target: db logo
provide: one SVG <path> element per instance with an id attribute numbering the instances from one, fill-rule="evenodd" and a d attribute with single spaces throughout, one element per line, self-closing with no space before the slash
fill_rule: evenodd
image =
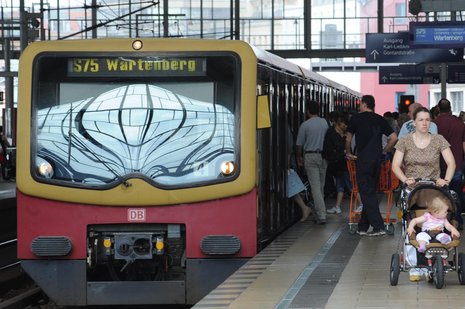
<path id="1" fill-rule="evenodd" d="M 128 209 L 128 221 L 133 222 L 145 222 L 146 220 L 146 210 L 143 208 L 139 208 L 141 209 Z"/>

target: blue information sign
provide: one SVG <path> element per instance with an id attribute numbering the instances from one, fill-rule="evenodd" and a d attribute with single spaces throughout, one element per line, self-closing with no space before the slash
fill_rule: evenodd
<path id="1" fill-rule="evenodd" d="M 383 66 L 379 68 L 379 84 L 437 84 L 440 82 L 440 78 L 439 73 L 428 73 L 425 65 L 403 65 L 399 66 Z"/>
<path id="2" fill-rule="evenodd" d="M 411 45 L 413 48 L 418 47 L 454 48 L 461 48 L 465 47 L 465 22 L 410 22 Z"/>
<path id="3" fill-rule="evenodd" d="M 400 32 L 398 33 L 370 33 L 366 34 L 366 48 L 365 55 L 367 63 L 415 63 L 448 62 L 459 62 L 463 61 L 464 52 L 463 48 L 459 49 L 430 48 L 410 48 L 409 33 L 407 32 Z"/>

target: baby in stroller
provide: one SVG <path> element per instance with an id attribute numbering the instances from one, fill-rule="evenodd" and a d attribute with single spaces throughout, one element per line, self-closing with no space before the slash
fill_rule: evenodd
<path id="1" fill-rule="evenodd" d="M 460 234 L 454 225 L 456 223 L 454 218 L 455 210 L 455 199 L 453 191 L 449 191 L 447 187 L 438 187 L 433 179 L 419 179 L 414 187 L 409 187 L 405 183 L 401 190 L 400 203 L 402 214 L 402 230 L 403 246 L 400 253 L 393 254 L 391 260 L 391 271 L 390 275 L 391 285 L 397 285 L 400 272 L 415 269 L 422 269 L 435 284 L 438 289 L 442 288 L 444 284 L 445 274 L 451 271 L 457 271 L 460 283 L 465 286 L 465 254 L 458 252 Z M 411 257 L 411 248 L 415 248 L 415 256 Z"/>
<path id="2" fill-rule="evenodd" d="M 430 244 L 430 240 L 434 237 L 434 239 L 445 245 L 451 243 L 452 237 L 459 238 L 460 234 L 456 228 L 448 221 L 447 216 L 449 212 L 449 199 L 444 196 L 434 196 L 431 201 L 426 201 L 427 209 L 420 217 L 413 218 L 410 222 L 407 231 L 410 238 L 415 232 L 415 226 L 421 226 L 421 232 L 416 235 L 416 239 L 418 243 L 418 252 L 423 253 L 426 251 L 426 246 Z M 444 232 L 444 228 L 452 234 L 450 235 Z"/>

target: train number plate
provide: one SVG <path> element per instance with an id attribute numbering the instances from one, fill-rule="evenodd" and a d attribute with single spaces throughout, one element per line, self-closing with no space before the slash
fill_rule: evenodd
<path id="1" fill-rule="evenodd" d="M 128 209 L 128 221 L 131 222 L 145 222 L 146 220 L 146 209 L 144 208 L 131 208 L 133 209 Z"/>

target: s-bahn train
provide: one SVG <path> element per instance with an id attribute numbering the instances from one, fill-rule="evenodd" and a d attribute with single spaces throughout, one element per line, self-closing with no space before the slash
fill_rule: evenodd
<path id="1" fill-rule="evenodd" d="M 75 306 L 125 304 L 194 304 L 253 256 L 282 231 L 298 220 L 300 212 L 286 196 L 288 125 L 295 130 L 304 119 L 305 100 L 312 99 L 321 102 L 322 116 L 333 110 L 356 111 L 360 97 L 358 93 L 269 53 L 255 48 L 242 41 L 171 39 L 98 39 L 36 42 L 27 47 L 20 59 L 19 81 L 17 168 L 18 254 L 22 266 L 50 298 L 60 305 Z"/>

